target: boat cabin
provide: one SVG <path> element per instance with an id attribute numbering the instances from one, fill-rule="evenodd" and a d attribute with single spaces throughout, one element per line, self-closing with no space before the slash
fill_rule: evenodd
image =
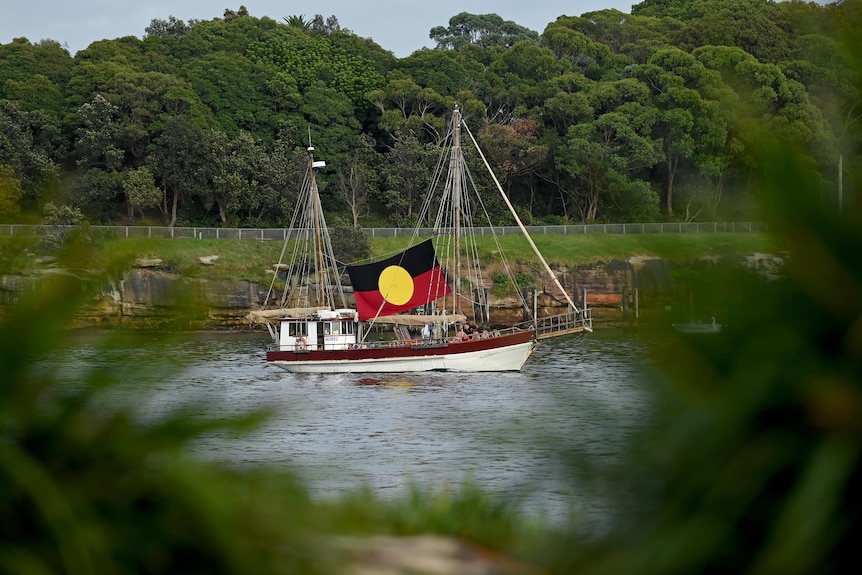
<path id="1" fill-rule="evenodd" d="M 359 331 L 358 313 L 352 309 L 338 309 L 336 310 L 319 310 L 316 315 L 311 315 L 300 317 L 287 317 L 279 319 L 279 351 L 292 351 L 341 350 L 352 349 L 358 341 Z"/>

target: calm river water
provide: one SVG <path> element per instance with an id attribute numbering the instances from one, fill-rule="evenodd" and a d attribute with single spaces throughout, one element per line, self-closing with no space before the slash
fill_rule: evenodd
<path id="1" fill-rule="evenodd" d="M 215 435 L 205 437 L 196 447 L 200 456 L 233 464 L 264 464 L 290 467 L 305 477 L 314 496 L 336 497 L 366 485 L 383 498 L 403 494 L 412 483 L 434 489 L 453 488 L 468 479 L 487 491 L 516 500 L 524 511 L 566 520 L 574 510 L 578 522 L 593 529 L 607 524 L 620 511 L 616 494 L 591 490 L 577 480 L 571 463 L 623 464 L 627 444 L 651 416 L 652 367 L 644 344 L 634 335 L 615 333 L 544 340 L 522 372 L 498 374 L 294 375 L 265 364 L 264 351 L 269 337 L 257 334 L 196 334 L 137 348 L 104 349 L 99 338 L 82 338 L 65 373 L 70 379 L 94 367 L 114 369 L 128 386 L 150 389 L 140 407 L 151 418 L 188 406 L 206 416 L 233 415 L 263 407 L 275 413 L 262 429 L 238 440 Z"/>

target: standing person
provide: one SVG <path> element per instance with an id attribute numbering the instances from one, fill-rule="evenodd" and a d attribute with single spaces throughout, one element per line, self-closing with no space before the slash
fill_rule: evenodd
<path id="1" fill-rule="evenodd" d="M 422 329 L 421 335 L 422 335 L 423 340 L 425 343 L 429 343 L 431 338 L 431 328 L 430 324 L 426 323 Z"/>

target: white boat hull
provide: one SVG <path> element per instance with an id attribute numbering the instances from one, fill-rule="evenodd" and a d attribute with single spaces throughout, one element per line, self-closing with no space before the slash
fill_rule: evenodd
<path id="1" fill-rule="evenodd" d="M 293 359 L 289 361 L 275 359 L 269 360 L 273 365 L 293 373 L 383 373 L 439 371 L 480 372 L 519 371 L 537 346 L 533 339 L 527 341 L 504 346 L 466 351 L 458 351 L 458 344 L 448 346 L 453 352 L 430 355 L 360 358 L 330 359 L 314 359 L 314 353 L 305 354 L 309 359 Z"/>

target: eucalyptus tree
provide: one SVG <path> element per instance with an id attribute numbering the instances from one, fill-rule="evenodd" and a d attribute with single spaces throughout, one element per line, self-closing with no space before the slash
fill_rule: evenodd
<path id="1" fill-rule="evenodd" d="M 517 203 L 526 206 L 526 210 L 529 215 L 535 215 L 541 211 L 547 212 L 550 208 L 549 201 L 553 199 L 552 195 L 546 196 L 539 207 L 542 183 L 539 176 L 548 161 L 550 147 L 540 139 L 543 126 L 536 120 L 527 116 L 513 120 L 505 125 L 493 123 L 488 124 L 481 129 L 477 136 L 483 151 L 490 164 L 495 167 L 495 173 L 511 199 Z"/>
<path id="2" fill-rule="evenodd" d="M 206 209 L 216 208 L 221 223 L 237 226 L 259 226 L 270 223 L 269 214 L 277 215 L 279 208 L 279 195 L 263 183 L 261 176 L 266 154 L 264 148 L 250 133 L 242 131 L 232 137 L 220 130 L 209 130 L 203 134 L 209 148 L 207 155 L 210 162 L 203 171 L 207 176 L 209 187 L 201 191 L 205 194 L 203 204 Z"/>
<path id="3" fill-rule="evenodd" d="M 486 69 L 477 50 L 464 49 L 459 51 L 449 50 L 435 50 L 423 48 L 402 59 L 397 62 L 396 70 L 422 87 L 431 89 L 443 96 L 453 97 L 459 92 L 466 90 L 476 92 L 482 84 Z"/>
<path id="4" fill-rule="evenodd" d="M 146 166 L 132 169 L 125 173 L 122 184 L 128 203 L 128 210 L 129 220 L 133 221 L 136 209 L 142 220 L 145 216 L 143 210 L 157 207 L 162 208 L 163 192 L 156 186 L 154 175 Z"/>
<path id="5" fill-rule="evenodd" d="M 125 151 L 122 145 L 122 126 L 119 122 L 119 109 L 98 93 L 91 101 L 84 104 L 77 110 L 80 126 L 76 132 L 75 149 L 79 173 L 76 179 L 76 199 L 79 207 L 84 207 L 90 214 L 106 220 L 112 218 L 117 204 L 123 201 L 124 193 L 123 187 L 125 162 Z M 129 217 L 133 214 L 129 204 Z"/>
<path id="6" fill-rule="evenodd" d="M 660 140 L 653 138 L 652 131 L 659 115 L 658 110 L 651 105 L 649 89 L 643 84 L 631 78 L 614 82 L 597 83 L 587 95 L 587 105 L 592 113 L 591 120 L 569 127 L 555 158 L 560 169 L 579 183 L 573 191 L 571 200 L 576 202 L 574 207 L 579 210 L 583 221 L 595 221 L 600 217 L 609 220 L 649 221 L 657 215 L 659 197 L 640 175 L 663 159 Z"/>
<path id="7" fill-rule="evenodd" d="M 446 125 L 445 116 L 453 101 L 453 97 L 446 98 L 431 88 L 422 87 L 411 78 L 400 72 L 391 72 L 387 82 L 382 88 L 368 92 L 365 97 L 372 103 L 379 113 L 378 128 L 386 134 L 390 143 L 398 138 L 397 134 L 413 133 L 420 141 L 431 141 L 438 144 L 446 136 Z"/>
<path id="8" fill-rule="evenodd" d="M 19 202 L 25 202 L 25 208 L 45 198 L 59 182 L 60 168 L 44 145 L 40 145 L 38 134 L 42 120 L 41 113 L 22 110 L 17 104 L 6 100 L 0 100 L 0 168 L 3 188 L 0 194 L 6 194 L 7 211 L 16 213 L 21 206 Z"/>
<path id="9" fill-rule="evenodd" d="M 380 161 L 374 147 L 374 141 L 368 136 L 363 134 L 357 137 L 351 154 L 348 158 L 346 163 L 333 167 L 336 175 L 335 194 L 349 208 L 353 228 L 358 230 L 360 218 L 369 215 L 371 207 L 371 198 L 379 194 L 380 175 L 376 168 Z"/>
<path id="10" fill-rule="evenodd" d="M 440 153 L 439 148 L 431 144 L 422 143 L 414 134 L 396 134 L 396 138 L 390 150 L 386 153 L 380 166 L 381 185 L 375 201 L 382 212 L 387 214 L 390 222 L 397 226 L 408 226 L 416 223 L 422 203 L 431 183 Z"/>
<path id="11" fill-rule="evenodd" d="M 207 197 L 208 177 L 211 163 L 210 149 L 204 130 L 186 116 L 177 115 L 164 118 L 164 127 L 151 149 L 151 159 L 150 168 L 158 179 L 164 192 L 163 210 L 169 214 L 169 226 L 173 227 L 177 223 L 179 211 L 196 196 Z"/>
<path id="12" fill-rule="evenodd" d="M 609 46 L 591 39 L 584 33 L 569 26 L 573 19 L 561 17 L 555 22 L 548 25 L 541 37 L 542 45 L 551 50 L 557 59 L 569 62 L 573 68 L 589 78 L 597 80 L 616 72 L 618 59 Z"/>
<path id="13" fill-rule="evenodd" d="M 603 44 L 609 48 L 613 54 L 624 55 L 631 47 L 644 42 L 648 42 L 654 45 L 666 45 L 677 26 L 675 23 L 663 19 L 627 14 L 615 9 L 608 9 L 584 13 L 579 17 L 564 16 L 557 19 L 551 26 L 562 26 L 581 33 L 595 42 Z M 624 57 L 616 62 L 616 66 L 627 63 Z"/>
<path id="14" fill-rule="evenodd" d="M 721 76 L 716 72 L 708 69 L 690 54 L 674 48 L 668 48 L 655 53 L 646 65 L 636 68 L 634 76 L 651 89 L 654 105 L 659 109 L 659 116 L 654 128 L 654 135 L 662 140 L 665 187 L 664 210 L 667 216 L 674 215 L 674 193 L 679 171 L 693 171 L 709 181 L 716 181 L 721 171 L 723 153 L 728 135 L 726 121 L 721 115 L 719 99 L 722 87 Z M 687 216 L 691 217 L 690 210 L 694 197 L 690 197 L 686 209 Z M 707 208 L 713 209 L 717 201 L 707 202 Z M 720 189 L 711 196 L 720 197 Z"/>
<path id="15" fill-rule="evenodd" d="M 812 104 L 804 85 L 787 77 L 777 65 L 759 63 L 754 57 L 738 47 L 708 46 L 694 50 L 693 55 L 708 68 L 721 74 L 724 83 L 732 90 L 731 97 L 722 101 L 721 109 L 736 140 L 735 165 L 746 180 L 754 173 L 761 173 L 764 167 L 758 164 L 758 155 L 747 153 L 747 149 L 759 142 L 761 133 L 765 131 L 774 137 L 808 150 L 812 161 L 818 162 L 822 169 L 835 165 L 837 158 L 835 139 L 818 108 Z"/>
<path id="16" fill-rule="evenodd" d="M 508 48 L 521 41 L 538 42 L 538 33 L 511 21 L 506 21 L 496 14 L 489 14 L 479 15 L 462 12 L 450 18 L 448 27 L 436 26 L 430 30 L 429 37 L 435 42 L 438 49 L 451 49 L 458 50 L 467 45 L 472 44 L 484 49 L 495 48 Z"/>
<path id="17" fill-rule="evenodd" d="M 145 29 L 144 39 L 151 37 L 156 38 L 178 38 L 189 32 L 190 28 L 184 21 L 173 16 L 169 16 L 168 20 L 162 19 L 153 19 Z"/>
<path id="18" fill-rule="evenodd" d="M 785 30 L 766 14 L 740 9 L 734 9 L 729 5 L 720 11 L 709 13 L 701 17 L 689 21 L 676 37 L 675 42 L 682 49 L 690 51 L 697 47 L 715 45 L 740 47 L 763 63 L 778 63 L 789 55 L 788 39 Z M 742 2 L 743 6 L 749 2 Z"/>
<path id="19" fill-rule="evenodd" d="M 541 106 L 542 102 L 556 92 L 553 80 L 572 70 L 571 63 L 558 59 L 551 50 L 531 42 L 524 41 L 516 44 L 507 50 L 500 52 L 490 64 L 487 75 L 491 84 L 503 89 L 504 99 L 498 97 L 495 106 L 504 106 L 512 117 L 520 116 L 527 110 Z"/>

